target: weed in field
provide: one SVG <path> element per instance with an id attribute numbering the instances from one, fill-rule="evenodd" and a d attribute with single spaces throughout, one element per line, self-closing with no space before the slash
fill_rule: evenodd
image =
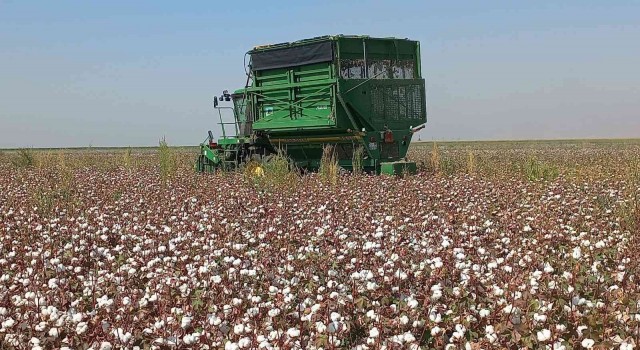
<path id="1" fill-rule="evenodd" d="M 243 173 L 246 179 L 250 180 L 259 190 L 267 190 L 271 191 L 284 190 L 290 190 L 295 188 L 299 181 L 299 175 L 297 170 L 290 160 L 283 151 L 280 150 L 275 154 L 267 156 L 262 162 L 252 161 L 244 165 Z"/>
<path id="2" fill-rule="evenodd" d="M 130 146 L 124 151 L 122 161 L 124 168 L 131 172 L 133 165 L 132 150 Z"/>
<path id="3" fill-rule="evenodd" d="M 333 185 L 337 185 L 340 171 L 340 167 L 339 167 L 334 146 L 330 145 L 323 146 L 323 152 L 322 157 L 320 162 L 319 175 L 322 180 L 327 183 Z"/>
<path id="4" fill-rule="evenodd" d="M 432 172 L 436 174 L 440 172 L 441 165 L 441 161 L 440 152 L 436 142 L 433 142 L 433 145 L 432 150 L 430 156 L 430 164 L 432 171 Z"/>
<path id="5" fill-rule="evenodd" d="M 22 148 L 17 150 L 16 154 L 14 154 L 11 160 L 12 165 L 17 168 L 26 168 L 33 167 L 36 163 L 36 158 L 35 151 L 29 148 Z"/>
<path id="6" fill-rule="evenodd" d="M 360 175 L 363 171 L 364 147 L 363 149 L 362 145 L 359 145 L 354 148 L 354 150 L 352 158 L 352 174 L 358 176 L 356 175 Z"/>
<path id="7" fill-rule="evenodd" d="M 630 163 L 627 170 L 625 191 L 626 198 L 619 209 L 619 215 L 621 218 L 622 228 L 633 232 L 640 233 L 640 158 L 635 158 Z"/>
<path id="8" fill-rule="evenodd" d="M 474 154 L 470 149 L 467 154 L 467 173 L 470 174 L 475 174 L 477 165 L 476 164 L 476 159 Z"/>
<path id="9" fill-rule="evenodd" d="M 524 174 L 529 181 L 546 180 L 552 180 L 558 177 L 559 171 L 557 167 L 553 165 L 548 164 L 539 160 L 533 156 L 529 156 L 527 160 L 524 165 L 523 170 Z"/>
<path id="10" fill-rule="evenodd" d="M 164 136 L 159 142 L 158 155 L 159 153 L 160 176 L 162 183 L 166 184 L 169 179 L 175 174 L 176 170 L 176 160 L 174 152 L 167 142 Z"/>

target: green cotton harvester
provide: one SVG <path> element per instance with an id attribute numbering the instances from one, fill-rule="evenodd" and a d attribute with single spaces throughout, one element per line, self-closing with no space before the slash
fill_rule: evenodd
<path id="1" fill-rule="evenodd" d="M 259 46 L 247 52 L 247 82 L 244 88 L 230 93 L 226 91 L 219 97 L 214 97 L 214 107 L 219 113 L 222 136 L 216 140 L 210 130 L 208 140 L 202 143 L 196 167 L 201 172 L 236 169 L 250 161 L 266 162 L 282 151 L 299 168 L 313 171 L 319 168 L 325 147 L 330 146 L 340 167 L 351 171 L 355 164 L 367 172 L 394 174 L 402 172 L 415 172 L 417 164 L 407 161 L 406 155 L 414 133 L 423 128 L 426 120 L 425 82 L 421 75 L 420 42 L 406 39 L 338 35 L 318 37 L 287 43 Z M 233 114 L 234 120 L 225 122 L 222 110 L 226 110 L 225 115 Z M 353 154 L 360 155 L 356 161 Z"/>

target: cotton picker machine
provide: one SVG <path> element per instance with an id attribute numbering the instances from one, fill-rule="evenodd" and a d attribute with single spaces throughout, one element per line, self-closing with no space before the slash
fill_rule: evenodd
<path id="1" fill-rule="evenodd" d="M 248 52 L 247 81 L 245 88 L 230 93 L 226 91 L 219 97 L 214 97 L 214 107 L 219 113 L 222 136 L 216 140 L 210 130 L 208 140 L 202 144 L 196 167 L 201 173 L 235 169 L 252 160 L 264 163 L 279 152 L 283 152 L 297 167 L 311 171 L 319 168 L 324 147 L 331 144 L 339 166 L 347 170 L 354 168 L 354 152 L 360 148 L 361 158 L 356 165 L 371 173 L 397 174 L 404 171 L 415 172 L 416 164 L 406 160 L 406 154 L 414 133 L 423 128 L 426 120 L 425 82 L 421 75 L 419 42 L 406 39 L 338 35 L 318 37 L 289 43 L 259 46 Z M 222 110 L 233 114 L 234 122 L 224 122 Z"/>

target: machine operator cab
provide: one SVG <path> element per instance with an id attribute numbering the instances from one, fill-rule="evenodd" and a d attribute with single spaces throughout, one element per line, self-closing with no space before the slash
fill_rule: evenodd
<path id="1" fill-rule="evenodd" d="M 225 89 L 220 97 L 214 96 L 214 108 L 218 110 L 220 119 L 219 125 L 221 125 L 223 136 L 223 138 L 232 137 L 249 136 L 252 131 L 252 122 L 250 105 L 247 104 L 245 91 L 243 88 L 230 93 Z M 221 109 L 229 109 L 233 114 L 234 122 L 224 122 Z M 233 101 L 233 107 L 223 107 L 218 105 L 223 101 L 228 102 Z M 228 134 L 227 127 L 234 124 L 235 135 Z"/>

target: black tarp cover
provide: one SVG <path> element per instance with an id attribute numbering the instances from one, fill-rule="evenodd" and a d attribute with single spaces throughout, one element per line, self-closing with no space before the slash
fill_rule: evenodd
<path id="1" fill-rule="evenodd" d="M 252 70 L 263 70 L 299 66 L 309 64 L 331 61 L 333 60 L 333 46 L 331 41 L 325 41 L 300 46 L 255 52 L 251 53 Z"/>

